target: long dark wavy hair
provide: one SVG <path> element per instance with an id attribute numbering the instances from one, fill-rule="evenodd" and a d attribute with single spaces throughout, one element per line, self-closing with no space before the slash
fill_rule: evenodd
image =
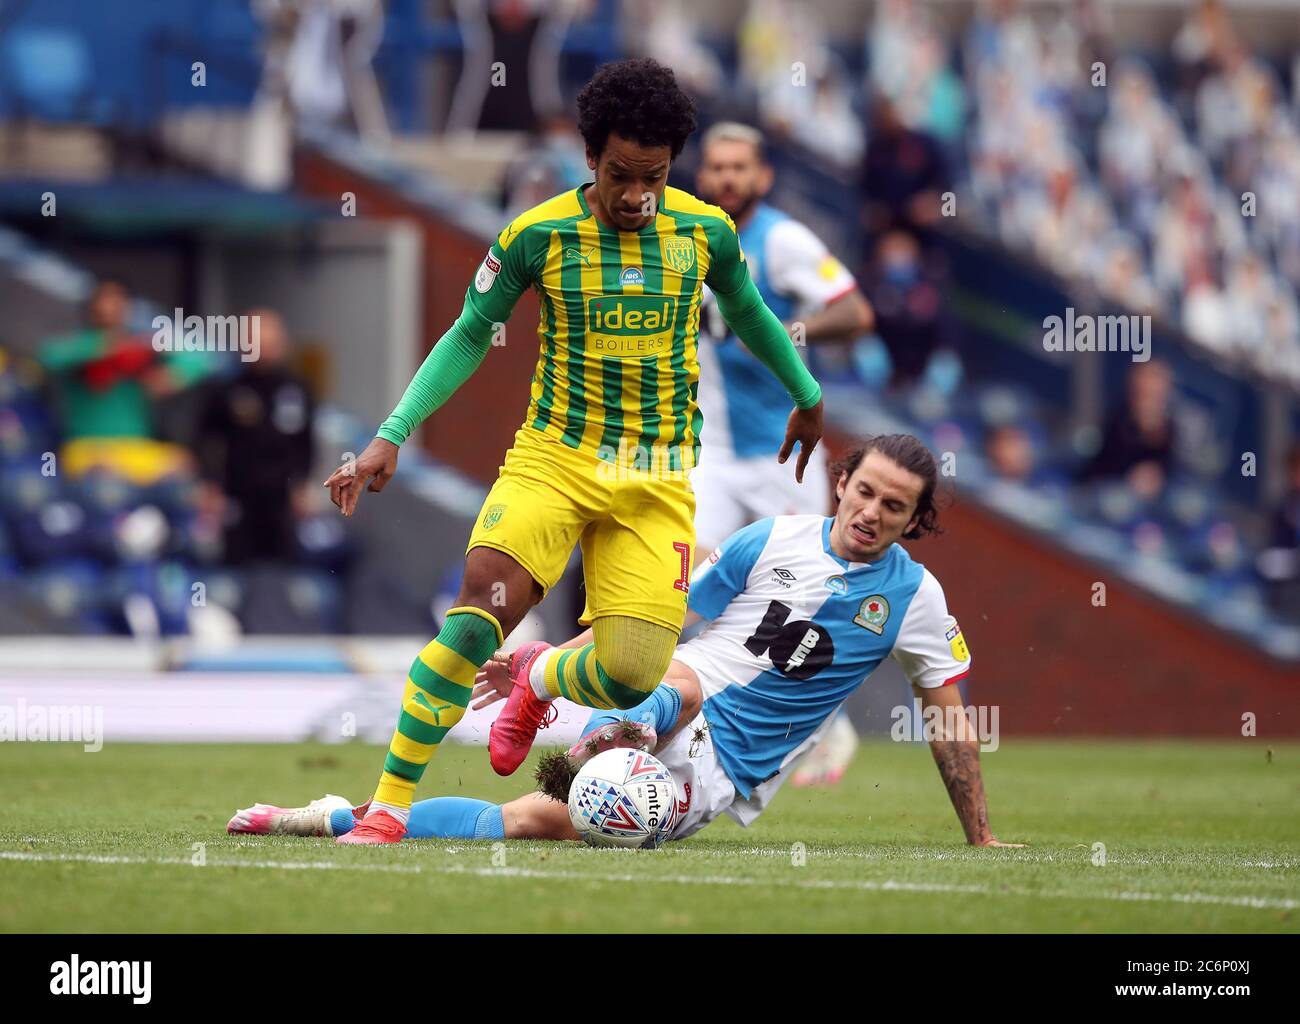
<path id="1" fill-rule="evenodd" d="M 849 479 L 869 452 L 876 451 L 888 458 L 901 468 L 915 474 L 923 480 L 923 488 L 919 497 L 915 514 L 916 524 L 902 535 L 906 539 L 916 539 L 943 532 L 937 521 L 939 510 L 937 499 L 938 469 L 934 456 L 918 438 L 909 434 L 887 434 L 868 438 L 831 467 L 836 481 L 842 474 Z"/>

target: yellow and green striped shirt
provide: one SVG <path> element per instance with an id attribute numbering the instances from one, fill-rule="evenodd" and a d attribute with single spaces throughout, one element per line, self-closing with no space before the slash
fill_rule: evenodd
<path id="1" fill-rule="evenodd" d="M 696 462 L 702 423 L 696 400 L 699 370 L 697 351 L 703 284 L 724 295 L 735 294 L 749 278 L 734 224 L 724 211 L 679 189 L 667 187 L 654 220 L 639 232 L 620 231 L 601 224 L 589 209 L 581 188 L 560 195 L 520 215 L 501 232 L 467 292 L 467 302 L 489 321 L 504 324 L 525 287 L 534 287 L 542 304 L 538 330 L 540 349 L 525 425 L 573 447 L 607 459 L 620 450 L 668 448 L 672 465 L 681 457 Z"/>

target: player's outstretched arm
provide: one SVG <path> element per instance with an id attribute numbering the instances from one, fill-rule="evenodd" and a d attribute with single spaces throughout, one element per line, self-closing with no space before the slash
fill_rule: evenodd
<path id="1" fill-rule="evenodd" d="M 542 250 L 524 240 L 524 234 L 512 223 L 494 242 L 467 291 L 462 313 L 430 351 L 397 406 L 380 427 L 375 438 L 357 460 L 339 467 L 325 483 L 334 502 L 345 515 L 351 515 L 363 489 L 381 491 L 396 470 L 397 450 L 421 422 L 441 406 L 480 366 L 499 327 L 508 320 L 516 302 L 535 275 Z"/>
<path id="2" fill-rule="evenodd" d="M 377 435 L 357 459 L 343 463 L 325 482 L 333 502 L 346 517 L 352 514 L 363 490 L 381 491 L 395 472 L 399 447 L 422 421 L 438 408 L 474 373 L 490 349 L 495 325 L 474 308 L 468 299 L 461 315 L 434 346 L 413 378 L 395 409 L 379 428 Z"/>
<path id="3" fill-rule="evenodd" d="M 804 469 L 812 452 L 822 436 L 821 388 L 800 358 L 783 325 L 765 304 L 752 280 L 746 277 L 741 288 L 733 294 L 715 292 L 718 307 L 729 327 L 754 355 L 779 379 L 796 406 L 788 422 L 786 437 L 777 459 L 783 464 L 793 451 L 796 441 L 800 446 L 800 454 L 796 467 L 796 478 L 802 483 Z"/>
<path id="4" fill-rule="evenodd" d="M 936 717 L 936 732 L 930 743 L 932 754 L 969 843 L 976 846 L 1021 847 L 1025 844 L 1003 843 L 994 836 L 989 825 L 986 801 L 979 761 L 979 742 L 963 706 L 960 692 L 955 685 L 930 688 L 915 688 L 923 703 L 923 715 L 929 707 L 939 707 L 944 712 Z"/>
<path id="5" fill-rule="evenodd" d="M 874 309 L 856 285 L 851 290 L 829 302 L 825 307 L 803 319 L 803 339 L 809 344 L 832 341 L 841 342 L 854 339 L 872 330 L 875 324 Z"/>

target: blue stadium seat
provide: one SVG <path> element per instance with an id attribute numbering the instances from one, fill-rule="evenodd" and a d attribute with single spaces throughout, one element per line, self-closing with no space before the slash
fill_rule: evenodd
<path id="1" fill-rule="evenodd" d="M 95 554 L 93 525 L 85 510 L 75 502 L 64 499 L 57 499 L 40 505 L 30 513 L 9 518 L 9 525 L 17 549 L 28 564 L 39 564 L 52 561 L 91 557 Z"/>
<path id="2" fill-rule="evenodd" d="M 58 619 L 79 625 L 102 624 L 99 617 L 105 606 L 105 570 L 94 560 L 73 558 L 52 561 L 31 571 L 24 580 L 28 593 L 46 612 Z M 94 632 L 103 632 L 102 628 L 95 628 Z"/>
<path id="3" fill-rule="evenodd" d="M 353 537 L 345 528 L 339 516 L 326 513 L 312 516 L 299 523 L 296 530 L 299 561 L 306 566 L 331 571 L 343 570 L 356 552 L 356 543 Z"/>
<path id="4" fill-rule="evenodd" d="M 94 120 L 103 108 L 94 106 L 93 72 L 89 49 L 85 41 L 78 33 L 55 27 L 18 26 L 11 29 L 3 40 L 2 48 L 6 90 L 10 104 L 19 112 L 54 121 Z"/>
<path id="5" fill-rule="evenodd" d="M 304 619 L 319 624 L 320 632 L 335 632 L 340 629 L 343 604 L 342 586 L 335 577 L 324 571 L 305 569 L 293 571 L 288 581 L 287 590 L 289 602 L 296 613 Z"/>

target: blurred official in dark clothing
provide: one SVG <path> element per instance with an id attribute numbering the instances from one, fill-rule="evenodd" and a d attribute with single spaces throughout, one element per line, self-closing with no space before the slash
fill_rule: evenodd
<path id="1" fill-rule="evenodd" d="M 942 282 L 924 261 L 921 247 L 915 236 L 904 230 L 893 229 L 881 237 L 865 276 L 864 290 L 876 314 L 877 328 L 889 352 L 895 370 L 891 383 L 897 387 L 910 387 L 920 379 L 935 351 L 941 348 L 956 349 L 958 332 L 945 304 Z"/>
<path id="2" fill-rule="evenodd" d="M 257 317 L 260 330 L 260 358 L 243 364 L 238 375 L 215 386 L 201 415 L 198 452 L 209 507 L 219 513 L 224 526 L 224 560 L 230 565 L 259 560 L 289 560 L 295 551 L 295 522 L 307 510 L 306 481 L 313 459 L 313 401 L 305 382 L 289 367 L 290 343 L 282 318 L 273 311 L 258 308 L 247 315 Z"/>
<path id="3" fill-rule="evenodd" d="M 1273 510 L 1269 523 L 1270 535 L 1268 547 L 1261 552 L 1257 561 L 1257 568 L 1262 578 L 1266 581 L 1270 602 L 1277 613 L 1291 622 L 1300 623 L 1300 440 L 1292 443 L 1287 455 L 1286 490 Z"/>
<path id="4" fill-rule="evenodd" d="M 864 192 L 863 223 L 867 230 L 867 246 L 875 246 L 886 231 L 899 227 L 913 235 L 927 248 L 942 215 L 942 196 L 949 188 L 949 176 L 941 148 L 933 138 L 903 125 L 891 100 L 880 95 L 874 102 L 870 139 L 864 156 L 862 182 Z"/>
<path id="5" fill-rule="evenodd" d="M 1166 364 L 1153 360 L 1134 366 L 1129 375 L 1125 402 L 1112 413 L 1105 426 L 1100 449 L 1084 468 L 1081 479 L 1087 480 L 1124 478 L 1136 494 L 1148 501 L 1161 494 L 1173 467 L 1177 441 L 1176 425 L 1170 410 L 1173 382 L 1172 372 Z"/>

